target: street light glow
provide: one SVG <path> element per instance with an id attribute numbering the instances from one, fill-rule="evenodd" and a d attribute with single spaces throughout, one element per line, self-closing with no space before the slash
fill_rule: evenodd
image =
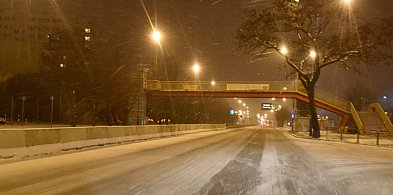
<path id="1" fill-rule="evenodd" d="M 193 67 L 193 69 L 194 73 L 198 73 L 200 71 L 200 67 L 198 63 L 195 63 Z"/>
<path id="2" fill-rule="evenodd" d="M 211 81 L 211 85 L 215 85 L 216 84 L 215 81 Z"/>
<path id="3" fill-rule="evenodd" d="M 317 54 L 313 49 L 311 52 L 310 50 L 310 57 L 314 59 L 316 58 Z"/>
<path id="4" fill-rule="evenodd" d="M 286 47 L 282 47 L 280 50 L 280 53 L 283 55 L 287 55 L 288 53 L 288 51 Z"/>
<path id="5" fill-rule="evenodd" d="M 344 0 L 345 3 L 349 5 L 351 2 L 351 0 Z"/>
<path id="6" fill-rule="evenodd" d="M 160 32 L 155 30 L 152 35 L 152 39 L 157 43 L 159 43 L 161 39 L 161 33 Z"/>
<path id="7" fill-rule="evenodd" d="M 240 100 L 237 102 L 242 103 L 242 101 Z"/>

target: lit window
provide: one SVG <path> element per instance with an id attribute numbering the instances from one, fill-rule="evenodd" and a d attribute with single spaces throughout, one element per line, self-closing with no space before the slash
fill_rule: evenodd
<path id="1" fill-rule="evenodd" d="M 85 33 L 89 33 L 87 34 L 91 33 L 91 29 L 89 28 L 85 28 Z"/>
<path id="2" fill-rule="evenodd" d="M 85 36 L 85 41 L 90 41 L 91 39 L 91 37 L 89 36 Z"/>

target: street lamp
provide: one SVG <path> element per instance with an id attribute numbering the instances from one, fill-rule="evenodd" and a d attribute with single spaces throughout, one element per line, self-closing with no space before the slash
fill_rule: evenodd
<path id="1" fill-rule="evenodd" d="M 282 47 L 280 50 L 280 53 L 285 56 L 286 55 L 288 54 L 288 49 L 286 47 Z"/>
<path id="2" fill-rule="evenodd" d="M 21 116 L 22 118 L 21 122 L 23 123 L 21 123 L 23 126 L 24 118 L 24 114 L 25 100 L 28 98 L 26 96 L 22 96 L 21 98 L 22 102 L 22 112 Z"/>
<path id="3" fill-rule="evenodd" d="M 195 74 L 199 73 L 200 69 L 200 67 L 198 63 L 195 63 L 193 67 L 193 70 Z"/>
<path id="4" fill-rule="evenodd" d="M 53 110 L 54 106 L 54 96 L 50 96 L 51 104 L 51 114 L 50 118 L 51 128 L 53 125 L 53 112 L 54 108 Z"/>
<path id="5" fill-rule="evenodd" d="M 344 0 L 344 2 L 348 5 L 350 5 L 351 1 L 352 0 Z"/>
<path id="6" fill-rule="evenodd" d="M 152 31 L 151 37 L 152 41 L 154 41 L 156 43 L 157 47 L 155 47 L 155 75 L 156 79 L 159 79 L 158 76 L 159 78 L 158 71 L 159 73 L 158 68 L 158 49 L 161 49 L 162 51 L 161 43 L 160 43 L 162 36 L 160 32 L 154 28 L 153 29 L 153 33 Z"/>
<path id="7" fill-rule="evenodd" d="M 73 115 L 71 123 L 72 123 L 71 125 L 72 127 L 76 127 L 76 112 L 77 114 L 76 108 L 76 104 L 75 93 L 76 93 L 74 89 L 71 93 L 72 95 L 73 112 Z"/>
<path id="8" fill-rule="evenodd" d="M 215 81 L 211 81 L 211 85 L 215 86 L 214 85 L 216 84 Z"/>
<path id="9" fill-rule="evenodd" d="M 155 30 L 154 30 L 152 34 L 152 37 L 153 41 L 159 44 L 161 39 L 161 33 L 159 31 Z"/>
<path id="10" fill-rule="evenodd" d="M 66 64 L 62 63 L 61 63 L 59 67 L 60 67 L 60 89 L 59 94 L 60 92 L 59 97 L 59 121 L 61 121 L 62 117 L 62 101 L 63 85 L 63 70 L 66 66 Z M 64 61 L 66 58 L 66 56 L 63 56 Z"/>
<path id="11" fill-rule="evenodd" d="M 317 55 L 317 53 L 313 50 L 309 52 L 311 53 L 309 54 L 312 59 L 315 59 Z"/>

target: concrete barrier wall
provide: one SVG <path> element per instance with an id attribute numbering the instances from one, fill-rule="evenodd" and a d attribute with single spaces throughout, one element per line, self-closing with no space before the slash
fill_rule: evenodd
<path id="1" fill-rule="evenodd" d="M 0 149 L 7 149 L 55 144 L 77 143 L 75 147 L 82 147 L 92 145 L 102 145 L 111 143 L 136 140 L 141 139 L 157 138 L 158 137 L 176 135 L 191 132 L 197 130 L 213 130 L 225 128 L 225 124 L 191 124 L 189 125 L 165 125 L 143 126 L 107 126 L 85 127 L 72 127 L 56 128 L 28 129 L 6 130 L 0 130 Z"/>

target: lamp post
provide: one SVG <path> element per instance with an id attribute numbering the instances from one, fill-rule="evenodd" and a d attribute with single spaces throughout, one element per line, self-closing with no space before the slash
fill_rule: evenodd
<path id="1" fill-rule="evenodd" d="M 75 93 L 76 93 L 74 89 L 72 92 L 73 111 L 72 122 L 71 126 L 74 127 L 76 127 L 76 104 Z"/>
<path id="2" fill-rule="evenodd" d="M 63 93 L 62 95 L 63 91 L 63 69 L 65 66 L 64 62 L 63 64 L 62 62 L 59 67 L 60 67 L 60 85 L 59 100 L 59 121 L 61 121 L 62 117 L 62 97 Z"/>
<path id="3" fill-rule="evenodd" d="M 294 97 L 292 100 L 291 121 L 291 131 L 295 130 L 294 129 L 294 126 L 295 118 L 297 110 L 296 100 Z M 286 46 L 282 46 L 279 51 L 284 57 L 288 57 L 287 56 L 289 52 Z M 298 74 L 296 71 L 296 75 L 294 79 L 293 88 L 294 91 L 297 91 L 297 86 Z M 309 56 L 314 59 L 315 59 L 316 55 L 316 52 L 313 50 L 311 50 Z M 285 91 L 289 88 L 285 87 L 282 89 Z M 284 103 L 286 100 L 286 98 L 283 98 Z M 299 0 L 296 0 L 296 2 L 299 2 Z M 275 100 L 274 98 L 273 100 Z"/>
<path id="4" fill-rule="evenodd" d="M 50 119 L 51 127 L 53 126 L 53 112 L 54 108 L 53 110 L 54 104 L 54 96 L 50 96 L 51 104 L 51 115 Z"/>
<path id="5" fill-rule="evenodd" d="M 160 42 L 162 37 L 161 33 L 157 29 L 153 29 L 153 31 L 151 37 L 154 43 L 156 43 L 155 52 L 155 67 L 156 65 L 155 70 L 156 68 L 155 73 L 156 79 L 158 79 L 158 48 L 157 46 L 162 47 L 161 46 L 161 42 Z"/>
<path id="6" fill-rule="evenodd" d="M 192 69 L 194 73 L 194 82 L 195 92 L 193 93 L 196 93 L 196 91 L 198 88 L 198 86 L 196 82 L 197 82 L 197 76 L 200 71 L 200 67 L 198 63 L 196 61 L 194 65 L 193 65 Z M 196 104 L 197 108 L 197 112 L 199 112 L 200 108 L 199 107 L 199 100 L 197 106 Z M 198 124 L 198 115 L 196 115 L 196 121 Z M 196 101 L 196 95 L 194 98 L 194 101 Z"/>
<path id="7" fill-rule="evenodd" d="M 21 122 L 23 123 L 21 123 L 23 126 L 24 118 L 24 113 L 25 109 L 24 111 L 25 101 L 27 98 L 26 96 L 23 96 L 21 97 L 22 103 L 21 118 Z"/>

